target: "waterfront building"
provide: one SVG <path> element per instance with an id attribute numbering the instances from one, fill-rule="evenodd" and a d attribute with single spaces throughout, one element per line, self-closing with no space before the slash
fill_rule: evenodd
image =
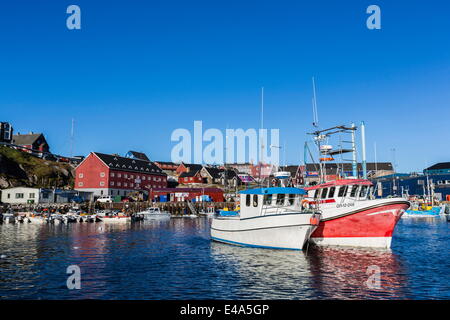
<path id="1" fill-rule="evenodd" d="M 70 203 L 74 201 L 78 202 L 88 200 L 90 199 L 91 193 L 87 192 L 81 192 L 73 190 L 52 189 L 44 188 L 18 187 L 12 187 L 14 188 L 3 189 L 1 192 L 1 202 L 9 204 L 39 204 Z"/>
<path id="2" fill-rule="evenodd" d="M 224 202 L 224 197 L 223 190 L 219 188 L 163 188 L 159 189 L 152 189 L 150 199 L 157 201 L 167 201 L 176 202 L 191 201 L 203 198 L 207 196 L 214 202 Z"/>
<path id="3" fill-rule="evenodd" d="M 12 143 L 16 145 L 23 151 L 37 155 L 41 156 L 45 153 L 49 153 L 50 148 L 43 134 L 41 133 L 35 133 L 31 132 L 28 134 L 22 134 L 18 133 L 17 135 L 13 135 L 13 139 Z"/>
<path id="4" fill-rule="evenodd" d="M 153 188 L 163 188 L 167 187 L 167 175 L 157 166 L 153 162 L 137 159 L 123 157 L 116 155 L 112 155 L 95 152 L 91 152 L 76 168 L 75 185 L 76 190 L 93 192 L 94 196 L 110 195 L 113 196 L 124 196 L 137 191 L 141 191 L 147 193 Z"/>
<path id="5" fill-rule="evenodd" d="M 450 162 L 441 162 L 443 163 L 438 163 L 425 169 L 424 172 L 424 174 L 430 174 L 428 175 L 439 174 L 450 174 Z"/>
<path id="6" fill-rule="evenodd" d="M 386 176 L 371 180 L 376 184 L 377 188 L 376 195 L 382 197 L 398 195 L 422 196 L 426 196 L 431 192 L 428 189 L 428 185 L 433 187 L 435 197 L 439 200 L 443 200 L 450 201 L 450 173 L 446 174 L 397 174 Z"/>

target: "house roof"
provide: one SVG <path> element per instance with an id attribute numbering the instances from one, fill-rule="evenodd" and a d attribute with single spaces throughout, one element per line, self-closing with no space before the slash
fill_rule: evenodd
<path id="1" fill-rule="evenodd" d="M 93 152 L 98 157 L 111 169 L 143 173 L 150 174 L 167 176 L 164 172 L 152 162 L 143 160 L 137 159 L 128 158 L 115 155 L 103 154 L 104 153 Z"/>
<path id="2" fill-rule="evenodd" d="M 43 134 L 41 133 L 33 133 L 31 134 L 21 134 L 13 135 L 13 143 L 17 145 L 31 145 L 37 141 L 42 135 L 43 138 Z"/>
<path id="3" fill-rule="evenodd" d="M 221 174 L 221 176 L 222 178 L 225 174 L 227 179 L 232 179 L 238 175 L 236 171 L 235 170 L 227 169 L 228 170 L 223 170 Z"/>
<path id="4" fill-rule="evenodd" d="M 213 179 L 217 179 L 221 178 L 221 173 L 225 170 L 217 168 L 213 167 L 203 167 Z"/>
<path id="5" fill-rule="evenodd" d="M 190 171 L 188 172 L 182 172 L 179 177 L 181 178 L 188 177 L 192 177 L 196 175 L 197 175 L 198 171 Z"/>
<path id="6" fill-rule="evenodd" d="M 165 161 L 154 161 L 155 165 L 157 162 L 157 164 L 166 165 L 180 165 L 177 163 Z"/>
<path id="7" fill-rule="evenodd" d="M 203 166 L 199 164 L 184 164 L 185 166 L 186 167 L 190 169 L 191 170 L 197 170 L 197 171 L 201 170 L 201 169 Z"/>
<path id="8" fill-rule="evenodd" d="M 129 155 L 131 155 L 133 158 L 142 160 L 146 161 L 150 161 L 150 160 L 145 153 L 134 151 L 130 151 L 126 154 Z"/>
<path id="9" fill-rule="evenodd" d="M 450 169 L 450 162 L 440 162 L 442 163 L 438 163 L 432 166 L 425 169 L 426 170 L 437 170 Z"/>

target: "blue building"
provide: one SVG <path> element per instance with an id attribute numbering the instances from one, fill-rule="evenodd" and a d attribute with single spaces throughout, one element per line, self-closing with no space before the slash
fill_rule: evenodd
<path id="1" fill-rule="evenodd" d="M 450 163 L 448 163 L 448 169 L 440 163 L 424 170 L 424 174 L 417 174 L 413 175 L 403 174 L 395 174 L 374 179 L 372 181 L 377 187 L 378 192 L 377 195 L 382 197 L 405 194 L 421 196 L 428 194 L 427 185 L 427 179 L 434 187 L 434 192 L 437 199 L 450 201 Z"/>
<path id="2" fill-rule="evenodd" d="M 443 163 L 438 163 L 424 170 L 424 174 L 450 174 L 450 162 L 441 162 Z"/>

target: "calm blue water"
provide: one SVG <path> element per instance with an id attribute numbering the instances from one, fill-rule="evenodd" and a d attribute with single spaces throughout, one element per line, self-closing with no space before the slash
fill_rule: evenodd
<path id="1" fill-rule="evenodd" d="M 340 248 L 309 248 L 308 253 L 236 247 L 209 241 L 209 220 L 205 218 L 179 218 L 163 223 L 140 222 L 126 226 L 106 226 L 102 224 L 38 225 L 0 225 L 0 299 L 328 299 L 332 298 L 345 299 L 450 299 L 450 223 L 441 218 L 403 218 L 397 227 L 391 250 L 350 249 Z M 69 265 L 79 265 L 81 272 L 81 290 L 68 290 L 66 284 L 67 277 L 66 270 Z M 366 273 L 368 266 L 380 266 L 381 276 L 380 289 L 369 289 L 365 283 L 369 277 Z"/>

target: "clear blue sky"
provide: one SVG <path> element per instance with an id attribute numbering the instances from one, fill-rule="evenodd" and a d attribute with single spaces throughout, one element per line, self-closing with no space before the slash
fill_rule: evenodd
<path id="1" fill-rule="evenodd" d="M 170 160 L 170 151 L 174 145 L 169 138 L 175 128 L 193 128 L 193 120 L 202 120 L 205 128 L 259 128 L 260 88 L 265 87 L 265 127 L 280 129 L 281 143 L 286 142 L 287 163 L 298 163 L 302 160 L 303 144 L 311 127 L 311 77 L 316 76 L 320 124 L 324 127 L 364 120 L 367 126 L 368 161 L 374 161 L 373 143 L 377 143 L 378 161 L 392 161 L 392 148 L 396 148 L 396 160 L 400 171 L 420 170 L 434 162 L 450 160 L 450 3 L 446 1 L 323 1 L 218 1 L 101 1 L 93 0 L 49 1 L 14 0 L 0 2 L 0 121 L 10 121 L 18 132 L 44 132 L 54 153 L 68 154 L 71 120 L 75 119 L 75 154 L 86 154 L 92 151 L 122 154 L 131 149 L 145 151 L 153 160 Z M 82 13 L 82 30 L 71 31 L 66 28 L 66 7 L 71 4 L 80 5 Z M 365 9 L 373 3 L 381 7 L 382 30 L 367 30 Z"/>

